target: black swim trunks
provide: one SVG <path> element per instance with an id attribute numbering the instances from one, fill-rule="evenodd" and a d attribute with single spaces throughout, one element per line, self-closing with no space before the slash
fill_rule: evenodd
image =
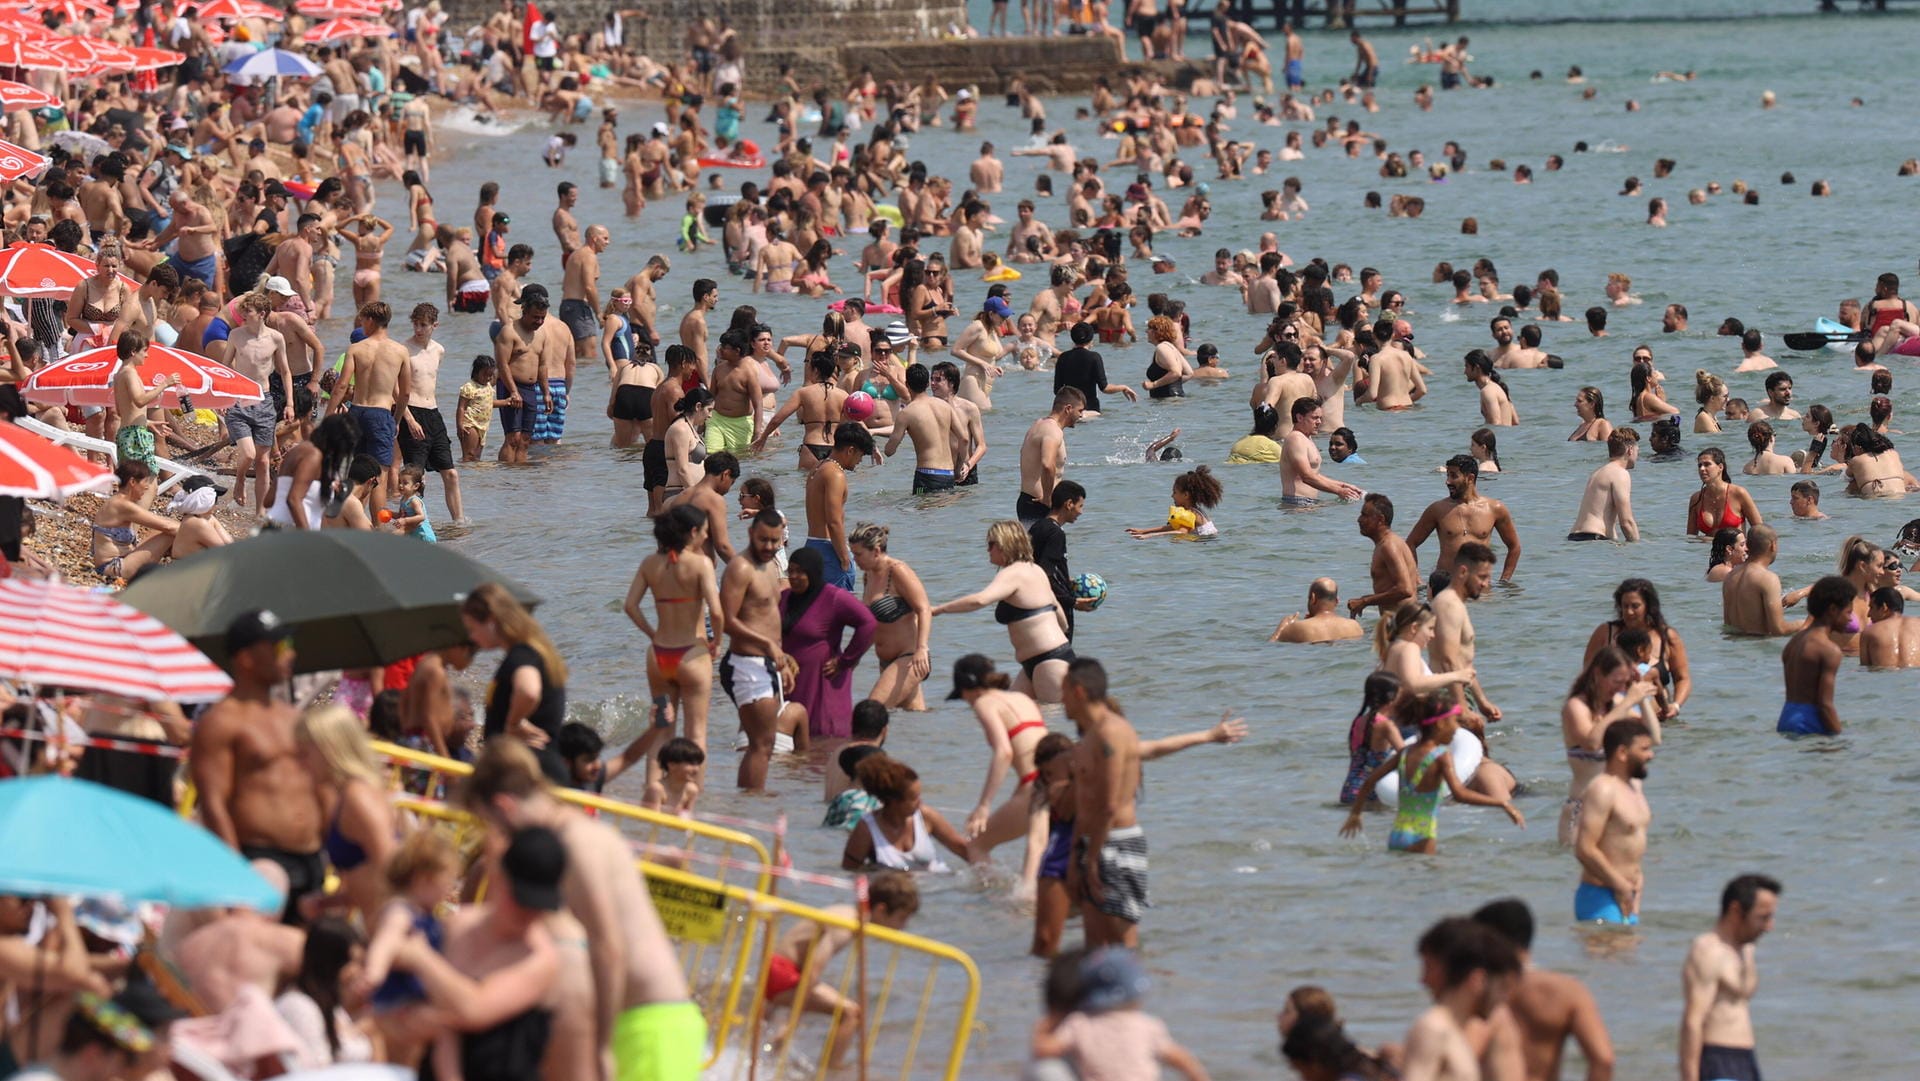
<path id="1" fill-rule="evenodd" d="M 1022 491 L 1017 498 L 1016 507 L 1016 515 L 1022 526 L 1030 528 L 1034 522 L 1047 516 L 1051 510 L 1050 506 Z"/>
<path id="2" fill-rule="evenodd" d="M 1698 1076 L 1705 1081 L 1761 1081 L 1761 1073 L 1754 1050 L 1750 1048 L 1735 1048 L 1712 1045 L 1703 1045 L 1700 1054 L 1700 1067 Z"/>
<path id="3" fill-rule="evenodd" d="M 320 849 L 307 853 L 294 853 L 279 849 L 262 846 L 241 845 L 240 854 L 248 860 L 270 860 L 286 872 L 289 884 L 281 916 L 281 923 L 291 926 L 304 926 L 300 912 L 300 901 L 309 895 L 319 895 L 325 888 L 326 866 Z"/>
<path id="4" fill-rule="evenodd" d="M 1594 532 L 1577 531 L 1567 534 L 1567 540 L 1580 542 L 1589 541 L 1605 541 L 1611 539 L 1608 535 Z"/>

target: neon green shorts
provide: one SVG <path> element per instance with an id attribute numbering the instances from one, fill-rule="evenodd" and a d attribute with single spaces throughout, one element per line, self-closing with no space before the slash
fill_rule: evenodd
<path id="1" fill-rule="evenodd" d="M 708 419 L 705 431 L 705 450 L 710 454 L 724 450 L 738 454 L 747 450 L 752 442 L 753 424 L 751 415 L 735 417 L 723 415 L 715 412 Z"/>
<path id="2" fill-rule="evenodd" d="M 705 1059 L 707 1029 L 701 1010 L 692 1002 L 647 1004 L 624 1011 L 616 1019 L 611 1042 L 616 1066 L 615 1081 L 698 1081 Z"/>

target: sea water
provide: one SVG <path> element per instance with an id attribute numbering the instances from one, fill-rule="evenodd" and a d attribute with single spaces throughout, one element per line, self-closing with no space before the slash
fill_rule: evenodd
<path id="1" fill-rule="evenodd" d="M 1703 539 L 1683 536 L 1697 449 L 1720 445 L 1737 467 L 1750 456 L 1742 432 L 1693 436 L 1692 372 L 1708 367 L 1751 402 L 1763 399 L 1762 375 L 1731 375 L 1740 350 L 1712 332 L 1727 315 L 1758 328 L 1795 381 L 1795 406 L 1826 402 L 1842 423 L 1864 419 L 1868 383 L 1840 353 L 1790 354 L 1781 341 L 1891 270 L 1912 277 L 1920 180 L 1893 175 L 1914 149 L 1913 17 L 1815 17 L 1812 0 L 1694 0 L 1686 4 L 1549 4 L 1467 0 L 1470 20 L 1604 16 L 1604 23 L 1366 28 L 1384 63 L 1379 114 L 1321 107 L 1432 161 L 1449 138 L 1466 148 L 1469 167 L 1440 184 L 1377 177 L 1377 162 L 1326 149 L 1239 183 L 1212 181 L 1214 214 L 1204 237 L 1158 239 L 1179 273 L 1132 272 L 1136 295 L 1166 290 L 1187 302 L 1196 342 L 1216 342 L 1233 379 L 1178 400 L 1124 404 L 1068 433 L 1069 475 L 1091 491 L 1086 515 L 1068 529 L 1073 566 L 1112 583 L 1106 606 L 1078 619 L 1077 652 L 1104 660 L 1128 717 L 1149 738 L 1245 716 L 1252 735 L 1239 747 L 1202 747 L 1152 765 L 1139 813 L 1152 845 L 1153 897 L 1142 946 L 1156 985 L 1148 1003 L 1221 1079 L 1279 1077 L 1273 1017 L 1289 987 L 1314 982 L 1333 991 L 1357 1040 L 1397 1040 L 1425 1001 L 1412 944 L 1429 922 L 1511 894 L 1531 902 L 1540 925 L 1534 958 L 1590 984 L 1614 1038 L 1621 1077 L 1657 1077 L 1673 1069 L 1683 953 L 1713 921 L 1724 881 L 1757 870 L 1785 882 L 1777 928 L 1760 943 L 1761 987 L 1753 1009 L 1762 1061 L 1774 1076 L 1892 1076 L 1910 1060 L 1920 1029 L 1913 804 L 1920 798 L 1920 753 L 1911 735 L 1915 675 L 1844 669 L 1837 689 L 1845 737 L 1792 743 L 1776 735 L 1780 642 L 1725 635 Z M 1486 305 L 1445 321 L 1450 288 L 1428 282 L 1434 263 L 1493 258 L 1508 289 L 1557 268 L 1569 316 L 1599 302 L 1608 272 L 1630 273 L 1643 305 L 1610 310 L 1612 337 L 1590 340 L 1580 322 L 1545 325 L 1547 349 L 1566 358 L 1566 370 L 1506 373 L 1523 426 L 1499 431 L 1503 473 L 1481 485 L 1514 512 L 1524 550 L 1516 578 L 1473 605 L 1481 682 L 1505 712 L 1491 749 L 1526 785 L 1524 832 L 1494 809 L 1445 807 L 1438 857 L 1389 855 L 1384 817 L 1370 814 L 1363 839 L 1338 838 L 1346 727 L 1374 658 L 1365 645 L 1269 646 L 1265 638 L 1321 574 L 1364 592 L 1369 555 L 1350 504 L 1283 513 L 1274 468 L 1220 464 L 1241 434 L 1263 318 L 1246 315 L 1234 290 L 1198 287 L 1215 248 L 1250 249 L 1268 228 L 1291 257 L 1378 267 L 1401 292 L 1433 373 L 1421 407 L 1394 416 L 1348 406 L 1367 466 L 1327 465 L 1330 475 L 1394 498 L 1402 532 L 1445 490 L 1437 468 L 1480 422 L 1458 358 L 1489 342 Z M 570 662 L 570 712 L 620 742 L 637 733 L 646 696 L 644 641 L 619 611 L 635 565 L 653 548 L 637 453 L 607 449 L 606 377 L 597 360 L 580 365 L 564 442 L 524 467 L 462 466 L 471 531 L 450 541 L 541 593 L 540 616 Z M 1637 933 L 1597 933 L 1572 924 L 1576 860 L 1553 839 L 1567 778 L 1558 709 L 1617 582 L 1629 575 L 1653 579 L 1690 655 L 1695 693 L 1652 764 L 1644 921 Z M 539 165 L 543 128 L 499 138 L 452 136 L 459 156 L 431 174 L 441 220 L 467 222 L 479 183 L 497 179 L 518 240 L 538 249 L 532 280 L 560 288 L 557 247 L 545 223 L 558 180 L 582 184 L 578 220 L 612 227 L 602 295 L 660 250 L 672 257 L 659 323 L 671 342 L 697 276 L 722 280 L 716 335 L 735 305 L 753 303 L 781 335 L 816 329 L 825 301 L 753 294 L 715 255 L 672 252 L 680 199 L 651 204 L 637 225 L 622 218 L 618 192 L 596 189 L 590 125 L 565 169 Z M 1020 436 L 1051 398 L 1051 377 L 1012 370 L 996 387 L 981 486 L 935 500 L 909 496 L 910 463 L 864 464 L 851 479 L 847 519 L 892 525 L 892 553 L 916 568 L 937 603 L 987 583 L 986 525 L 1012 515 Z M 987 986 L 966 1076 L 1012 1077 L 1041 1004 L 1028 915 L 994 889 L 960 876 L 922 882 L 928 897 L 911 929 L 970 951 Z M 1644 437 L 1632 495 L 1644 540 L 1631 546 L 1563 541 L 1602 446 L 1566 443 L 1579 386 L 1602 387 L 1615 424 L 1625 424 L 1630 348 L 1649 342 L 1687 429 L 1680 459 L 1653 462 Z M 888 748 L 921 772 L 927 802 L 963 822 L 989 758 L 971 712 L 944 699 L 952 660 L 976 649 L 1013 668 L 1005 632 L 982 612 L 936 619 L 928 713 L 896 713 Z M 1790 588 L 1831 572 L 1840 540 L 1855 533 L 1889 544 L 1920 500 L 1851 500 L 1833 476 L 1821 478 L 1827 522 L 1790 520 L 1787 477 L 1741 478 L 1782 540 L 1777 569 Z M 820 761 L 776 763 L 767 798 L 732 793 L 734 711 L 716 692 L 705 810 L 795 822 L 791 843 L 801 867 L 835 868 L 845 835 L 816 828 Z M 1122 530 L 1164 522 L 1175 475 L 1209 462 L 1227 489 L 1213 541 L 1131 540 Z M 910 155 L 961 181 L 983 138 L 1007 151 L 1024 143 L 1026 125 L 986 87 L 978 134 L 916 133 Z M 1410 101 L 1435 68 L 1402 64 L 1409 44 L 1468 32 L 1477 73 L 1496 77 L 1495 89 L 1439 94 L 1430 114 Z M 443 316 L 443 409 L 487 342 L 484 317 Z M 802 491 L 791 426 L 745 473 L 772 478 L 801 541 Z M 1313 208 L 1302 222 L 1259 223 L 1257 192 L 1297 175 Z M 1316 88 L 1351 70 L 1344 34 L 1308 33 L 1307 74 Z M 412 302 L 443 299 L 442 279 L 394 272 L 386 280 L 400 335 Z M 1920 431 L 1920 370 L 1896 364 L 1893 428 Z M 1400 221 L 1361 207 L 1366 191 L 1423 196 L 1426 217 Z M 997 215 L 1032 191 L 1040 159 L 1010 157 Z M 1146 345 L 1102 348 L 1112 378 L 1139 383 L 1150 358 Z M 1085 154 L 1111 153 L 1065 98 L 1048 106 Z M 1761 191 L 1757 208 L 1727 195 L 1690 207 L 1688 189 L 1740 179 Z M 1254 125 L 1245 99 L 1231 136 L 1277 150 L 1286 129 Z M 1182 464 L 1141 463 L 1141 447 L 1177 426 Z M 960 271 L 956 334 L 985 294 L 976 272 Z M 1692 310 L 1692 331 L 1663 336 L 1659 313 L 1675 300 Z M 623 107 L 622 136 L 659 117 L 649 102 Z M 1669 200 L 1671 229 L 1642 225 L 1651 195 Z M 1530 187 L 1486 166 L 1495 157 L 1536 170 Z M 1562 77 L 1576 63 L 1599 93 L 1589 102 Z M 1013 294 L 1022 311 L 1044 275 L 1029 270 Z M 851 253 L 831 266 L 836 283 L 854 287 Z M 1651 83 L 1660 70 L 1699 72 L 1693 83 Z M 395 187 L 383 185 L 379 211 L 404 214 Z M 1796 425 L 1783 425 L 1780 450 L 1805 446 Z M 1640 198 L 1616 195 L 1629 174 L 1647 185 Z M 793 894 L 822 904 L 844 898 L 804 886 Z M 756 106 L 746 133 L 772 144 Z M 1012 845 L 996 854 L 1004 878 L 1020 856 Z M 1672 178 L 1651 178 L 1661 157 L 1679 162 Z M 1807 197 L 1815 178 L 1831 181 L 1832 198 Z"/>

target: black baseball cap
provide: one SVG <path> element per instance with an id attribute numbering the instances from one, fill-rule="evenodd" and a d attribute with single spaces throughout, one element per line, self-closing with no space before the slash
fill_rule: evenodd
<path id="1" fill-rule="evenodd" d="M 994 665 L 991 659 L 982 654 L 975 653 L 963 656 L 954 662 L 952 691 L 946 697 L 948 701 L 962 698 L 963 692 L 984 687 L 988 676 L 994 672 Z"/>
<path id="2" fill-rule="evenodd" d="M 131 1014 L 150 1030 L 159 1033 L 172 1021 L 183 1019 L 191 1015 L 166 998 L 152 983 L 144 979 L 133 979 L 111 1000 L 114 1004 Z"/>
<path id="3" fill-rule="evenodd" d="M 274 613 L 266 609 L 257 609 L 242 614 L 231 623 L 226 631 L 225 642 L 226 652 L 234 654 L 263 642 L 278 642 L 290 640 L 293 636 L 293 630 Z"/>
<path id="4" fill-rule="evenodd" d="M 553 830 L 535 826 L 517 831 L 501 860 L 502 870 L 508 880 L 511 895 L 516 903 L 528 909 L 551 912 L 561 908 L 560 883 L 566 870 L 567 853 L 563 844 Z"/>

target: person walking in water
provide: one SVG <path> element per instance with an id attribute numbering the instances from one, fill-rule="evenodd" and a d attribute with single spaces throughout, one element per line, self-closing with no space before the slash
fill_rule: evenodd
<path id="1" fill-rule="evenodd" d="M 1756 942 L 1772 928 L 1782 887 L 1779 881 L 1761 874 L 1744 874 L 1729 882 L 1722 893 L 1719 917 L 1713 930 L 1696 937 L 1683 966 L 1684 1004 L 1679 1032 L 1679 1081 L 1761 1081 L 1750 1005 L 1758 983 Z"/>

